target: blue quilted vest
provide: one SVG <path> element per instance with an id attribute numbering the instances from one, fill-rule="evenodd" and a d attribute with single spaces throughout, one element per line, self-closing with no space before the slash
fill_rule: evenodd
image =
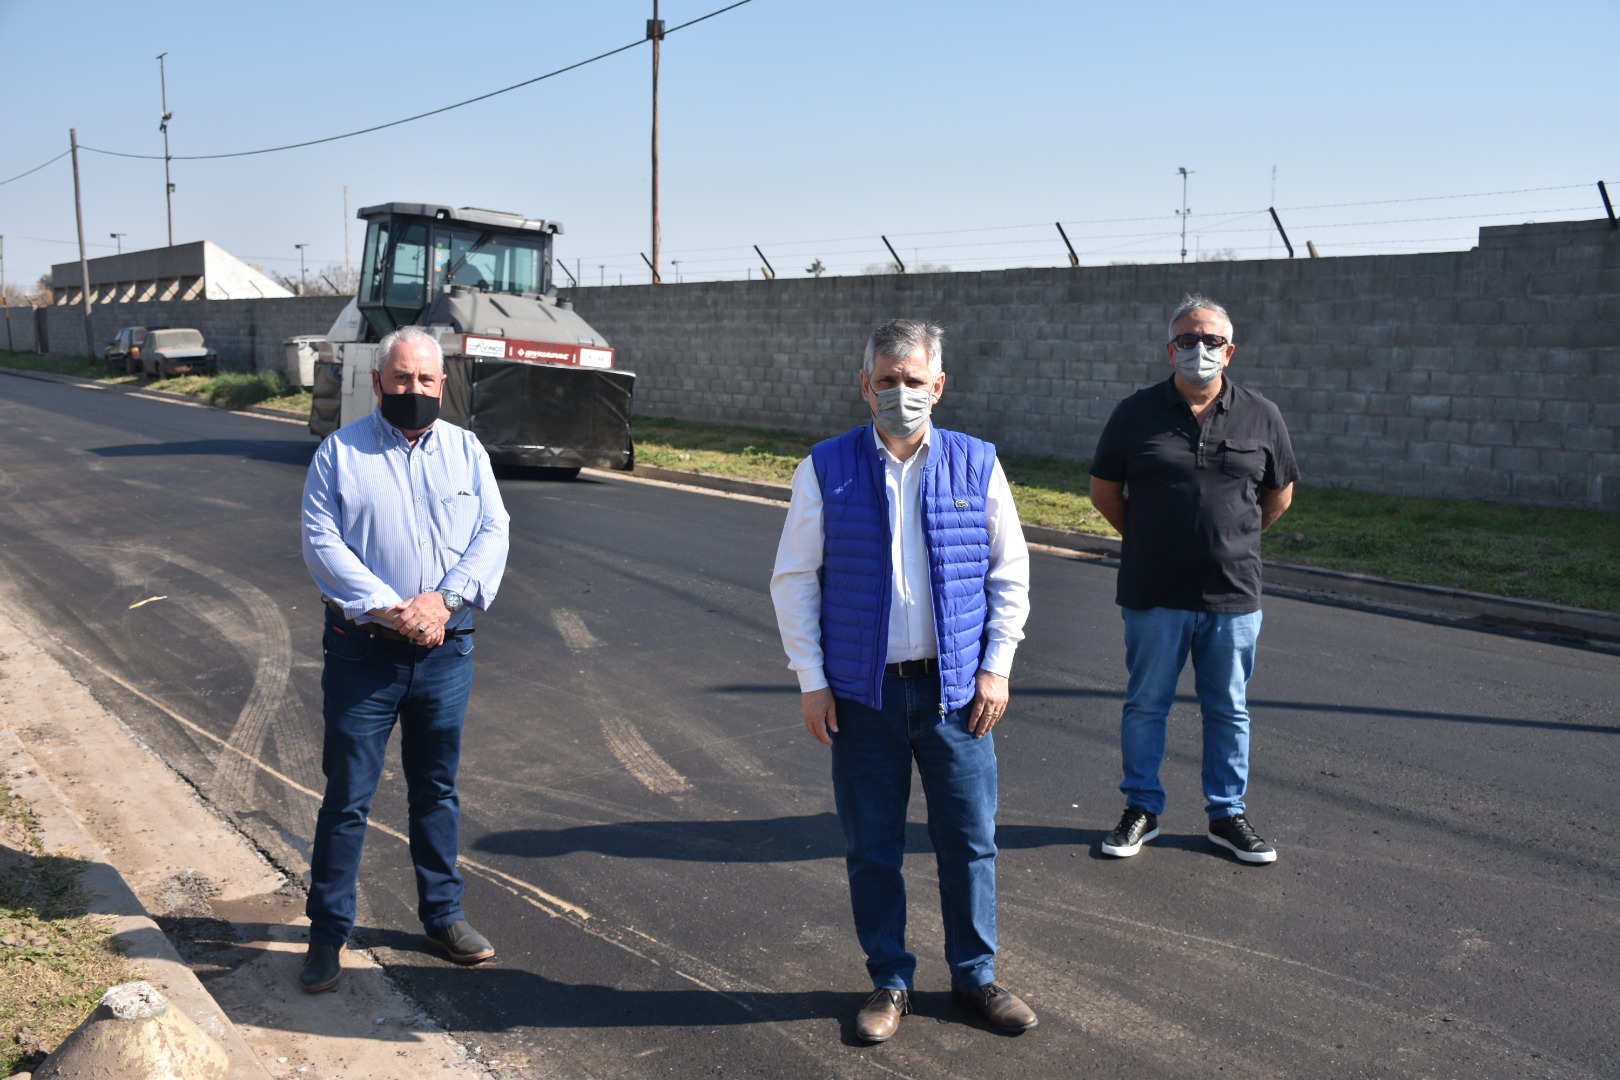
<path id="1" fill-rule="evenodd" d="M 890 561 L 891 537 L 882 462 L 869 424 L 815 445 L 811 454 L 823 501 L 824 558 L 821 573 L 821 632 L 825 671 L 833 693 L 879 709 L 887 645 L 893 571 Z M 971 702 L 976 691 L 975 677 L 983 652 L 987 606 L 985 582 L 990 560 L 985 498 L 995 460 L 994 445 L 963 434 L 935 427 L 920 485 L 941 676 L 941 716 Z"/>

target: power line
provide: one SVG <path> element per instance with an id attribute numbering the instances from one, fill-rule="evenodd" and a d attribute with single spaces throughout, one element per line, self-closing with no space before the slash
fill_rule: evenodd
<path id="1" fill-rule="evenodd" d="M 1278 210 L 1303 210 L 1359 206 L 1382 205 L 1411 202 L 1486 197 L 1500 195 L 1563 190 L 1586 189 L 1591 185 L 1579 184 L 1536 188 L 1465 194 L 1443 195 L 1345 203 L 1323 204 L 1304 206 L 1279 207 Z"/>
<path id="2" fill-rule="evenodd" d="M 639 46 L 649 40 L 644 38 L 593 57 L 518 83 L 459 102 L 402 119 L 342 134 L 285 145 L 241 152 L 198 155 L 175 155 L 172 160 L 212 160 L 252 156 L 289 150 L 337 141 L 394 127 L 437 115 L 498 96 L 583 67 Z M 664 31 L 666 36 L 751 2 L 753 0 L 737 0 L 737 2 Z M 136 154 L 99 149 L 81 144 L 82 149 L 106 155 L 145 160 L 161 160 L 163 155 Z"/>
<path id="3" fill-rule="evenodd" d="M 42 164 L 10 178 L 0 182 L 0 186 L 4 185 L 23 178 L 46 167 L 67 156 L 71 153 L 71 150 L 65 151 Z"/>

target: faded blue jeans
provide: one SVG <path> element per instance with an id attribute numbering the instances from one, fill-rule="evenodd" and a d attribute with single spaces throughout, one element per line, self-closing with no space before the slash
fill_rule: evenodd
<path id="1" fill-rule="evenodd" d="M 1246 705 L 1246 686 L 1253 670 L 1263 613 L 1221 614 L 1162 608 L 1143 610 L 1121 608 L 1125 627 L 1128 686 L 1122 718 L 1123 793 L 1128 804 L 1156 815 L 1163 813 L 1167 796 L 1158 776 L 1165 752 L 1168 715 L 1173 704 L 1180 675 L 1190 655 L 1195 670 L 1195 685 L 1203 722 L 1202 780 L 1209 819 L 1216 820 L 1243 812 L 1249 772 L 1249 716 Z"/>
<path id="2" fill-rule="evenodd" d="M 935 852 L 947 962 L 954 986 L 968 991 L 993 981 L 996 946 L 995 816 L 998 794 L 997 766 L 992 735 L 976 738 L 966 730 L 971 704 L 940 718 L 940 684 L 937 675 L 908 679 L 885 674 L 880 711 L 841 697 L 835 700 L 838 731 L 833 737 L 832 774 L 837 809 L 846 840 L 846 863 L 856 930 L 875 988 L 911 989 L 917 960 L 905 946 L 906 896 L 902 867 L 913 759 L 916 763 L 927 802 L 929 835 Z"/>
<path id="3" fill-rule="evenodd" d="M 456 866 L 459 842 L 459 798 L 456 786 L 463 721 L 474 675 L 472 636 L 458 636 L 435 649 L 374 637 L 327 610 L 323 647 L 325 662 L 322 680 L 325 726 L 322 767 L 328 782 L 316 825 L 306 912 L 311 921 L 310 942 L 338 945 L 348 941 L 357 911 L 357 883 L 371 802 L 379 784 L 390 734 L 397 720 L 401 731 L 400 752 L 408 799 L 409 843 L 419 899 L 418 917 L 429 931 L 464 919 L 461 904 L 464 882 Z"/>

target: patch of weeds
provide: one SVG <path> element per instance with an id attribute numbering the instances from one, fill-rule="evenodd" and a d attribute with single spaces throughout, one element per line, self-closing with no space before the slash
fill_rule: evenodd
<path id="1" fill-rule="evenodd" d="M 89 1015 L 109 987 L 132 978 L 132 966 L 113 944 L 109 929 L 87 914 L 76 881 L 86 862 L 67 853 L 44 854 L 36 825 L 26 806 L 12 795 L 0 791 L 0 1076 L 34 1067 Z"/>
<path id="2" fill-rule="evenodd" d="M 237 409 L 283 396 L 288 393 L 290 388 L 285 375 L 277 370 L 255 373 L 224 372 L 213 378 L 206 392 L 207 398 L 211 404 Z"/>
<path id="3" fill-rule="evenodd" d="M 40 371 L 100 380 L 109 374 L 105 362 L 99 358 L 90 358 L 0 350 L 0 366 L 21 370 Z"/>

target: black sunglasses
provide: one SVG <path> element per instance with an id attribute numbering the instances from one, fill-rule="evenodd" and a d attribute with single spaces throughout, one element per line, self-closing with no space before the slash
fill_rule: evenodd
<path id="1" fill-rule="evenodd" d="M 1228 339 L 1222 336 L 1210 334 L 1200 335 L 1189 333 L 1184 333 L 1171 339 L 1171 343 L 1181 349 L 1191 349 L 1200 344 L 1211 350 L 1223 348 L 1229 344 Z"/>

